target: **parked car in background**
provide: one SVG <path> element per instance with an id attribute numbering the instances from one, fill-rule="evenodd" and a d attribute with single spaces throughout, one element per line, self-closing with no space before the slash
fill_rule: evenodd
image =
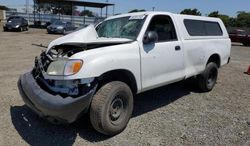
<path id="1" fill-rule="evenodd" d="M 65 35 L 78 31 L 88 26 L 89 25 L 85 24 L 79 27 L 74 30 L 71 31 L 67 31 L 66 33 L 63 34 Z"/>
<path id="2" fill-rule="evenodd" d="M 52 19 L 49 20 L 51 21 L 46 22 L 45 27 L 47 27 L 52 24 L 56 21 L 59 21 L 59 19 L 52 18 Z"/>
<path id="3" fill-rule="evenodd" d="M 28 21 L 22 17 L 18 16 L 11 16 L 13 17 L 9 17 L 7 20 L 7 21 L 6 25 L 5 23 L 3 27 L 4 31 L 21 31 L 19 32 L 26 30 L 27 32 L 28 28 Z"/>
<path id="4" fill-rule="evenodd" d="M 58 20 L 56 21 L 47 27 L 47 31 L 50 35 L 51 33 L 56 34 L 64 34 L 68 31 L 72 31 L 76 29 L 76 27 L 70 22 L 66 22 Z"/>
<path id="5" fill-rule="evenodd" d="M 248 35 L 246 31 L 241 29 L 236 29 L 232 31 L 229 33 L 230 38 L 232 42 L 236 42 L 241 43 L 245 46 L 246 46 L 250 45 L 250 35 Z"/>

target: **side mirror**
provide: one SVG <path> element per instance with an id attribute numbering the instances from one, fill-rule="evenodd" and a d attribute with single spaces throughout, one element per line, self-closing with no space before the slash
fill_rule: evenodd
<path id="1" fill-rule="evenodd" d="M 158 41 L 158 34 L 154 31 L 149 31 L 148 33 L 147 31 L 143 38 L 143 43 L 146 44 L 154 43 Z"/>

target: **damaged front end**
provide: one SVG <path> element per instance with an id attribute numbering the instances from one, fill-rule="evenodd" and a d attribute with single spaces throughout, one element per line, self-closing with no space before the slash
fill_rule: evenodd
<path id="1" fill-rule="evenodd" d="M 85 61 L 80 58 L 78 59 L 72 59 L 77 54 L 92 49 L 100 48 L 132 42 L 133 40 L 121 38 L 99 38 L 94 27 L 91 25 L 83 29 L 57 39 L 50 43 L 46 51 L 42 52 L 41 55 L 35 58 L 35 64 L 33 70 L 21 76 L 18 82 L 19 91 L 22 96 L 24 102 L 39 115 L 53 122 L 58 121 L 65 123 L 69 123 L 73 122 L 83 113 L 88 111 L 92 99 L 97 87 L 97 82 L 95 77 L 81 78 L 80 75 Z"/>
<path id="2" fill-rule="evenodd" d="M 93 96 L 95 92 L 97 87 L 97 83 L 94 78 L 68 80 L 64 78 L 78 72 L 82 65 L 78 62 L 82 60 L 71 60 L 69 59 L 73 54 L 84 50 L 69 45 L 66 49 L 61 48 L 66 46 L 61 46 L 55 47 L 46 53 L 42 52 L 40 56 L 35 58 L 35 64 L 33 70 L 21 76 L 18 82 L 19 91 L 22 96 L 24 102 L 34 111 L 42 117 L 43 117 L 54 123 L 71 123 L 75 121 L 81 114 L 87 112 Z"/>
<path id="3" fill-rule="evenodd" d="M 47 54 L 46 52 L 42 52 L 40 56 L 35 58 L 35 64 L 32 73 L 33 76 L 39 85 L 45 90 L 51 93 L 52 94 L 59 94 L 63 97 L 71 96 L 76 98 L 79 96 L 83 95 L 89 91 L 89 90 L 93 89 L 96 84 L 94 78 L 80 79 L 68 80 L 64 77 L 72 75 L 76 73 L 81 69 L 83 62 L 82 60 L 70 60 L 69 58 L 74 54 L 81 51 L 85 50 L 79 47 L 78 49 L 76 46 L 70 46 L 62 45 L 51 49 Z M 64 48 L 66 47 L 67 49 Z"/>

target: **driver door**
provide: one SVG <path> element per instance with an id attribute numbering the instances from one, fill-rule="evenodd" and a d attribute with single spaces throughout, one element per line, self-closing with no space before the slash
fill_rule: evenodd
<path id="1" fill-rule="evenodd" d="M 157 33 L 158 37 L 158 41 L 148 44 L 143 44 L 143 49 L 141 49 L 141 62 L 142 84 L 143 90 L 146 90 L 158 87 L 167 84 L 180 80 L 184 79 L 184 57 L 182 43 L 178 38 L 173 22 L 170 16 L 166 15 L 156 15 L 153 16 L 149 25 L 146 32 L 153 31 Z"/>

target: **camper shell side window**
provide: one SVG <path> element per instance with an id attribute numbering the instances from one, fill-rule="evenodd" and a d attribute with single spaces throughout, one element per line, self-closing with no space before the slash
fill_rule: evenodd
<path id="1" fill-rule="evenodd" d="M 219 23 L 218 22 L 208 21 L 199 20 L 185 19 L 184 22 L 184 24 L 190 36 L 223 36 L 223 33 Z"/>

